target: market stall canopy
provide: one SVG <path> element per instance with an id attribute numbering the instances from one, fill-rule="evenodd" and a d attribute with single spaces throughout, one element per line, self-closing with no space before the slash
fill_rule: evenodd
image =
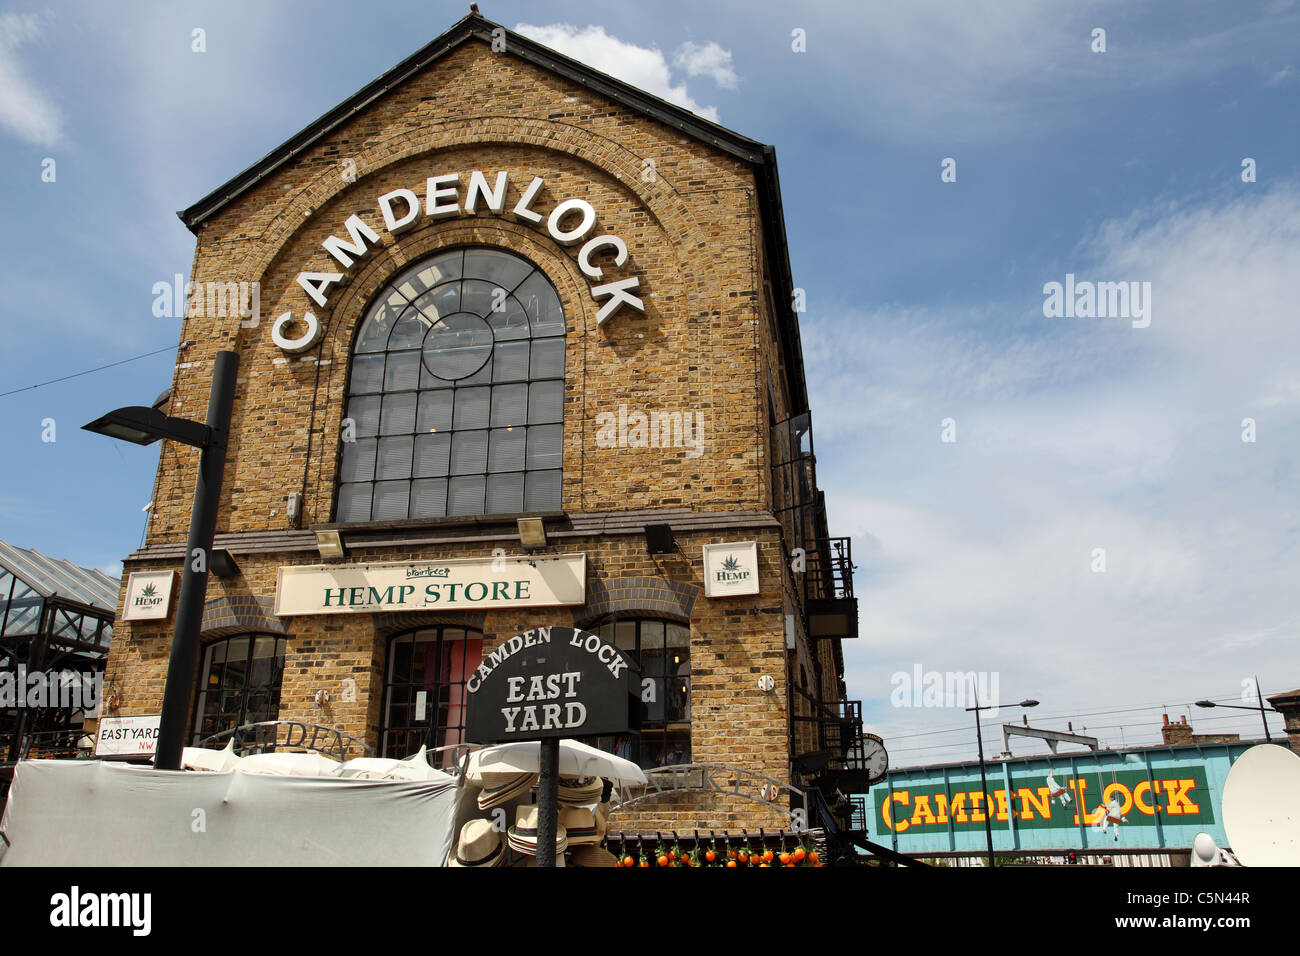
<path id="1" fill-rule="evenodd" d="M 425 746 L 421 746 L 418 752 L 404 761 L 393 758 L 355 758 L 344 763 L 338 770 L 338 776 L 345 778 L 366 779 L 437 781 L 454 782 L 455 778 L 428 765 Z"/>
<path id="2" fill-rule="evenodd" d="M 216 772 L 226 772 L 235 770 L 243 759 L 233 751 L 233 739 L 221 750 L 193 747 L 184 747 L 182 757 L 182 766 L 187 769 Z"/>
<path id="3" fill-rule="evenodd" d="M 565 777 L 601 777 L 620 784 L 647 784 L 647 778 L 639 766 L 632 762 L 575 740 L 565 739 L 559 742 L 559 775 Z M 465 776 L 472 782 L 480 783 L 482 773 L 537 773 L 541 770 L 540 743 L 535 741 L 522 741 L 503 744 L 476 751 L 470 755 Z"/>
<path id="4" fill-rule="evenodd" d="M 455 782 L 374 780 L 268 775 L 238 771 L 206 773 L 161 770 L 93 760 L 37 760 L 18 763 L 0 829 L 0 866 L 443 866 L 447 857 L 458 793 Z"/>
<path id="5" fill-rule="evenodd" d="M 238 768 L 241 772 L 284 776 L 331 777 L 339 776 L 340 762 L 315 752 L 271 752 L 251 755 L 240 759 Z"/>

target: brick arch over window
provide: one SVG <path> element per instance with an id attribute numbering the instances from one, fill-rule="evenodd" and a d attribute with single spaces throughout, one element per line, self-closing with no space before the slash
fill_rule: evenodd
<path id="1" fill-rule="evenodd" d="M 574 612 L 575 626 L 583 626 L 596 622 L 612 613 L 633 612 L 642 617 L 660 617 L 688 624 L 694 604 L 700 593 L 700 589 L 692 585 L 657 577 L 628 576 L 604 581 L 595 578 L 588 582 L 589 599 L 587 604 Z"/>
<path id="2" fill-rule="evenodd" d="M 287 635 L 289 631 L 287 620 L 274 616 L 274 599 L 270 597 L 261 598 L 248 595 L 238 595 L 210 600 L 205 603 L 200 629 L 202 638 L 208 640 L 245 632 L 259 632 L 267 634 Z"/>
<path id="3" fill-rule="evenodd" d="M 464 628 L 468 630 L 484 631 L 485 611 L 466 611 L 452 614 L 425 612 L 380 613 L 372 616 L 376 635 L 385 638 L 416 629 L 434 627 L 443 627 Z"/>
<path id="4" fill-rule="evenodd" d="M 585 129 L 549 120 L 513 117 L 485 117 L 421 125 L 416 131 L 406 127 L 350 157 L 355 163 L 355 180 L 343 181 L 334 163 L 325 163 L 320 174 L 294 197 L 257 240 L 248 241 L 249 252 L 237 273 L 259 280 L 302 227 L 313 221 L 313 214 L 344 191 L 357 188 L 365 177 L 408 159 L 425 154 L 462 147 L 532 146 L 571 156 L 612 177 L 631 193 L 666 234 L 683 236 L 683 243 L 694 249 L 685 237 L 699 235 L 699 226 L 693 213 L 667 177 L 660 175 L 648 182 L 642 177 L 643 159 L 618 142 Z M 709 269 L 681 256 L 679 248 L 677 268 L 689 285 L 709 284 L 702 292 L 714 300 L 722 294 L 715 280 L 709 279 Z"/>

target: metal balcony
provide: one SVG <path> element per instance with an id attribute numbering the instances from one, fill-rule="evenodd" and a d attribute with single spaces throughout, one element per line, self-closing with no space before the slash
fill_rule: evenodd
<path id="1" fill-rule="evenodd" d="M 774 513 L 780 522 L 788 551 L 802 551 L 804 570 L 796 572 L 807 632 L 812 640 L 857 638 L 857 601 L 853 594 L 851 543 L 848 537 L 830 537 L 828 530 L 824 493 L 818 490 L 810 415 L 806 413 L 773 425 L 771 438 Z"/>

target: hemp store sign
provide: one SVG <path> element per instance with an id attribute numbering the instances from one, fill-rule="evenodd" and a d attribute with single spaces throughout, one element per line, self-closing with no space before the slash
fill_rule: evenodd
<path id="1" fill-rule="evenodd" d="M 400 562 L 372 564 L 289 566 L 278 568 L 275 614 L 280 616 L 442 610 L 579 605 L 585 604 L 586 553 L 538 557 L 506 557 L 455 559 L 432 562 Z"/>
<path id="2" fill-rule="evenodd" d="M 135 572 L 129 574 L 126 597 L 123 609 L 123 620 L 129 621 L 142 620 L 162 620 L 168 617 L 172 590 L 175 575 L 172 570 L 165 571 Z"/>
<path id="3" fill-rule="evenodd" d="M 705 594 L 707 598 L 718 598 L 759 594 L 758 560 L 756 542 L 733 542 L 721 544 L 710 544 L 703 547 Z"/>

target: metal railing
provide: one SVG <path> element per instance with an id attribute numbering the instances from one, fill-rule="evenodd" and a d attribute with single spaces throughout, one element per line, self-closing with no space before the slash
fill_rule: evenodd
<path id="1" fill-rule="evenodd" d="M 88 759 L 94 756 L 94 736 L 78 728 L 25 732 L 14 754 L 14 760 L 35 759 Z M 9 754 L 14 738 L 12 734 L 0 734 L 0 755 Z"/>
<path id="2" fill-rule="evenodd" d="M 234 741 L 233 751 L 239 755 L 285 751 L 302 751 L 317 752 L 341 761 L 353 756 L 370 756 L 373 751 L 366 743 L 334 727 L 289 720 L 277 720 L 245 724 L 212 735 L 201 740 L 197 746 L 210 749 L 220 749 L 230 740 Z M 352 754 L 354 748 L 360 753 Z"/>
<path id="3" fill-rule="evenodd" d="M 824 496 L 817 485 L 815 456 L 810 415 L 806 413 L 775 424 L 771 430 L 772 488 L 773 512 L 780 523 L 787 550 L 803 549 L 807 566 L 802 575 L 802 596 L 805 600 L 849 597 L 853 596 L 851 547 L 849 537 L 829 537 Z"/>

